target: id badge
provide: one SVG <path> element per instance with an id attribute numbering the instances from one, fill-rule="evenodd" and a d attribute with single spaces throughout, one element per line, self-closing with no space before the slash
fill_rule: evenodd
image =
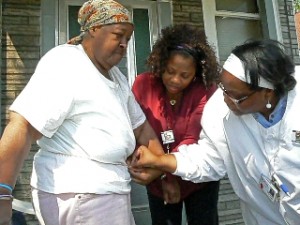
<path id="1" fill-rule="evenodd" d="M 169 144 L 175 142 L 175 140 L 173 130 L 169 130 L 167 131 L 161 132 L 161 136 L 162 138 L 163 144 Z"/>
<path id="2" fill-rule="evenodd" d="M 279 191 L 276 187 L 266 176 L 262 175 L 261 176 L 259 183 L 261 189 L 269 198 L 272 202 L 274 202 L 278 199 L 279 195 Z"/>

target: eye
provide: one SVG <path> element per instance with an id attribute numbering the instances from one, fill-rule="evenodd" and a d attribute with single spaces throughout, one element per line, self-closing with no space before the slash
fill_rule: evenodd
<path id="1" fill-rule="evenodd" d="M 167 68 L 166 71 L 168 74 L 172 75 L 176 72 L 175 71 L 169 68 Z"/>
<path id="2" fill-rule="evenodd" d="M 185 73 L 180 76 L 184 79 L 189 79 L 191 76 L 191 74 Z"/>
<path id="3" fill-rule="evenodd" d="M 118 32 L 113 32 L 114 35 L 118 38 L 122 38 L 123 34 Z"/>

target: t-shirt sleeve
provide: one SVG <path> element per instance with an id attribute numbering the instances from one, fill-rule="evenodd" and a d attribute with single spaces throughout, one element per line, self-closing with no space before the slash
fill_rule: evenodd
<path id="1" fill-rule="evenodd" d="M 53 50 L 44 56 L 39 62 L 35 71 L 30 80 L 23 90 L 11 105 L 10 110 L 18 113 L 24 117 L 31 125 L 45 136 L 50 138 L 55 133 L 66 117 L 71 107 L 73 98 L 71 85 L 72 86 L 65 75 L 67 72 L 68 66 L 63 64 L 64 60 L 59 55 L 59 50 Z"/>

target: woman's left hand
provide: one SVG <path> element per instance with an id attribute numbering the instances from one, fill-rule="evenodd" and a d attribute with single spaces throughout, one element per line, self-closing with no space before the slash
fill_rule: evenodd
<path id="1" fill-rule="evenodd" d="M 180 187 L 176 179 L 163 179 L 162 181 L 162 185 L 163 195 L 165 203 L 171 204 L 178 203 L 180 200 L 181 193 L 180 192 Z"/>
<path id="2" fill-rule="evenodd" d="M 147 185 L 162 174 L 162 171 L 156 169 L 148 168 L 142 168 L 130 167 L 129 165 L 128 169 L 132 179 L 135 182 L 142 185 Z"/>

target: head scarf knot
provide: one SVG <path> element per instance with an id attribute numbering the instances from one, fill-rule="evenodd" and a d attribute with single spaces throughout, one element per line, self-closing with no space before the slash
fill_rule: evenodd
<path id="1" fill-rule="evenodd" d="M 94 27 L 111 24 L 118 23 L 132 23 L 131 13 L 121 4 L 113 0 L 89 0 L 83 4 L 78 13 L 78 23 L 80 24 L 81 28 L 80 27 L 81 34 L 75 37 L 68 41 L 69 44 L 80 44 L 83 38 L 84 32 Z"/>

